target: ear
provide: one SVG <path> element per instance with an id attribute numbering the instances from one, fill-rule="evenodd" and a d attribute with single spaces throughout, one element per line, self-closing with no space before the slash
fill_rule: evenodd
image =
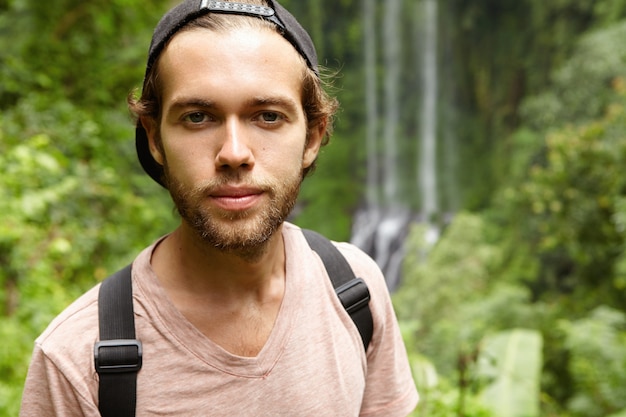
<path id="1" fill-rule="evenodd" d="M 317 157 L 323 141 L 326 131 L 327 121 L 324 119 L 310 129 L 304 151 L 303 160 L 303 164 L 302 168 L 305 169 L 309 167 L 313 164 Z"/>
<path id="2" fill-rule="evenodd" d="M 153 118 L 144 116 L 139 119 L 146 132 L 149 144 L 149 149 L 151 154 L 153 158 L 158 164 L 163 165 L 164 157 L 163 159 L 162 147 L 160 143 L 160 138 L 158 138 L 158 130 L 157 121 Z"/>

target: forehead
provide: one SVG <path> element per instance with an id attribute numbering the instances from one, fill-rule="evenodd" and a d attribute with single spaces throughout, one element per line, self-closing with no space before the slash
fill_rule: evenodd
<path id="1" fill-rule="evenodd" d="M 217 31 L 213 29 L 198 28 L 182 31 L 174 36 L 162 53 L 158 63 L 160 83 L 165 88 L 172 88 L 181 83 L 201 85 L 210 84 L 235 85 L 240 86 L 254 84 L 275 88 L 292 87 L 300 91 L 304 74 L 307 67 L 305 61 L 290 43 L 275 31 L 264 27 L 245 26 L 237 28 Z"/>

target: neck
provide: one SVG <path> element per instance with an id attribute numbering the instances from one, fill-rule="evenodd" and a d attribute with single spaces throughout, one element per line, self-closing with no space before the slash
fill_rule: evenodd
<path id="1" fill-rule="evenodd" d="M 198 295 L 208 295 L 220 297 L 240 297 L 247 293 L 263 298 L 263 294 L 276 287 L 278 281 L 282 287 L 285 274 L 285 257 L 281 226 L 268 240 L 258 247 L 233 250 L 224 250 L 213 247 L 202 241 L 195 232 L 183 223 L 156 248 L 152 260 L 152 265 L 161 283 L 167 291 L 184 292 Z"/>

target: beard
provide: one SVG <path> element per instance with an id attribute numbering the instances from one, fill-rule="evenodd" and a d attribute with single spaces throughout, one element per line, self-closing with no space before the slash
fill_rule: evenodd
<path id="1" fill-rule="evenodd" d="M 287 218 L 295 205 L 303 178 L 302 172 L 294 172 L 294 175 L 275 181 L 263 181 L 253 180 L 250 176 L 239 171 L 226 172 L 193 188 L 186 187 L 173 176 L 164 160 L 164 179 L 177 209 L 183 220 L 190 225 L 202 242 L 221 251 L 235 254 L 243 258 L 252 260 L 263 253 L 266 244 Z M 205 204 L 214 190 L 228 184 L 243 184 L 262 190 L 269 200 L 250 209 L 235 212 L 209 207 Z"/>

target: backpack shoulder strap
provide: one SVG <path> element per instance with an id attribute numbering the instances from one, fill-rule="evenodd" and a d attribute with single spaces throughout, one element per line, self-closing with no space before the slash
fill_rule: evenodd
<path id="1" fill-rule="evenodd" d="M 98 307 L 100 340 L 94 345 L 94 353 L 95 367 L 99 377 L 99 409 L 102 416 L 130 417 L 135 415 L 136 399 L 136 381 L 137 375 L 142 365 L 142 346 L 140 341 L 136 340 L 135 333 L 132 292 L 131 264 L 102 281 L 99 292 Z"/>
<path id="2" fill-rule="evenodd" d="M 344 307 L 355 324 L 361 336 L 365 350 L 367 350 L 373 331 L 373 322 L 371 312 L 369 308 L 370 293 L 366 284 L 361 278 L 357 278 L 349 264 L 345 258 L 330 240 L 318 233 L 311 230 L 303 229 L 304 236 L 312 249 L 320 256 L 327 271 L 336 293 Z"/>

